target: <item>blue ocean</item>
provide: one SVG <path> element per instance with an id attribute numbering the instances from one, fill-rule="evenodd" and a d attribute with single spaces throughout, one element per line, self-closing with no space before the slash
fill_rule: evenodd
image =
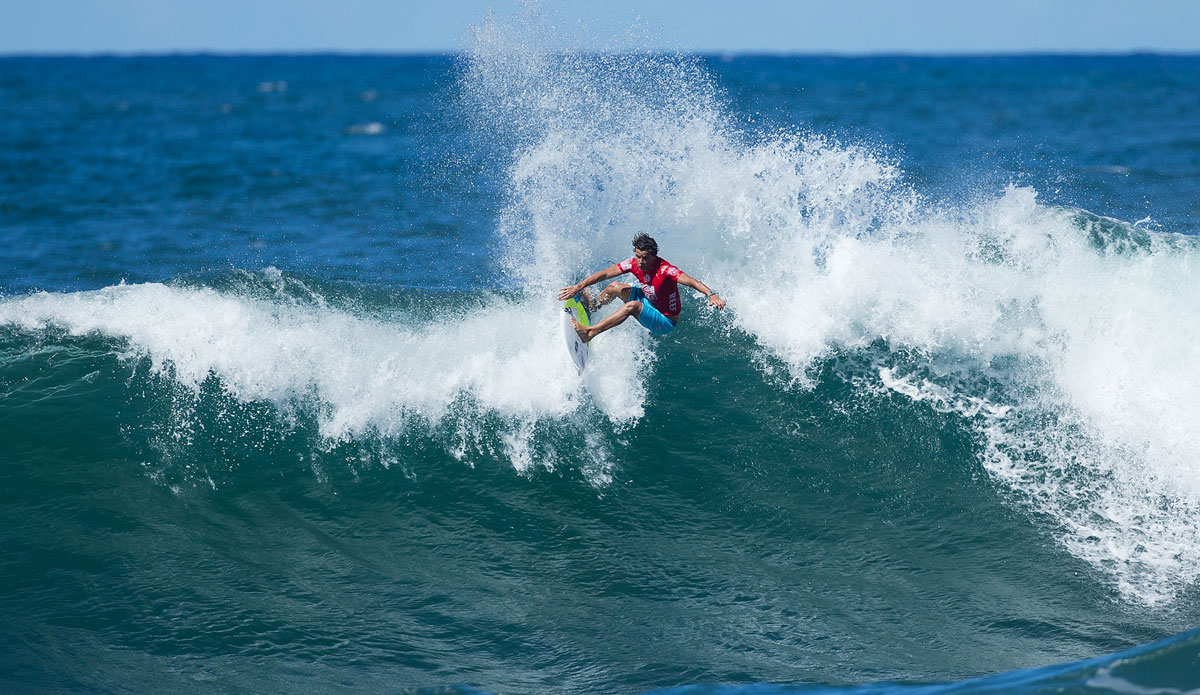
<path id="1" fill-rule="evenodd" d="M 0 691 L 16 693 L 540 693 L 697 695 L 1174 694 L 1200 691 L 1200 56 L 800 57 L 669 53 L 586 44 L 532 20 L 481 19 L 459 54 L 430 56 L 340 55 L 3 57 L 0 68 Z M 564 348 L 556 290 L 629 256 L 637 232 L 655 236 L 662 256 L 722 294 L 724 312 L 687 289 L 679 328 L 659 339 L 631 321 L 597 338 L 581 375 Z"/>

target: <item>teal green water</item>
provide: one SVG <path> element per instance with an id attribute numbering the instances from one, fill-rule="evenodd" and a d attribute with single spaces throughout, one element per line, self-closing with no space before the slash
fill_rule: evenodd
<path id="1" fill-rule="evenodd" d="M 3 476 L 6 678 L 40 690 L 172 687 L 179 690 L 409 690 L 433 684 L 469 683 L 506 691 L 629 691 L 676 683 L 798 682 L 844 684 L 879 681 L 952 680 L 1109 652 L 1185 628 L 1195 595 L 1187 592 L 1162 611 L 1125 599 L 1102 573 L 1057 545 L 1052 521 L 1028 512 L 977 465 L 984 447 L 968 419 L 865 387 L 858 381 L 886 351 L 880 345 L 829 357 L 812 389 L 789 387 L 752 364 L 753 342 L 718 325 L 687 325 L 661 344 L 643 418 L 616 430 L 586 404 L 564 418 L 532 425 L 528 455 L 539 463 L 521 473 L 514 469 L 511 424 L 465 400 L 441 423 L 330 440 L 320 433 L 321 399 L 301 392 L 284 404 L 237 396 L 240 386 L 212 373 L 190 388 L 114 337 L 7 329 L 3 340 Z M 435 300 L 388 296 L 367 315 Z"/>

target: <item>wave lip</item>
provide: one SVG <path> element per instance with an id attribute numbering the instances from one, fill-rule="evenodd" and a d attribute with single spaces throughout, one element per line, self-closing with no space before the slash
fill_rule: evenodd
<path id="1" fill-rule="evenodd" d="M 1126 693 L 1130 695 L 1195 695 L 1200 692 L 1200 629 L 1115 654 L 1082 661 L 1011 672 L 950 683 L 926 684 L 881 683 L 843 687 L 815 685 L 696 685 L 652 690 L 647 695 L 961 695 L 1057 695 L 1063 693 L 1076 693 L 1080 695 L 1109 695 L 1113 693 Z"/>

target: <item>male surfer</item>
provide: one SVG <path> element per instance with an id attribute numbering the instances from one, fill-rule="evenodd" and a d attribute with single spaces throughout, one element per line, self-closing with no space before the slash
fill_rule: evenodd
<path id="1" fill-rule="evenodd" d="M 725 301 L 703 283 L 690 276 L 657 255 L 658 247 L 654 239 L 643 233 L 633 239 L 634 257 L 592 274 L 577 284 L 560 289 L 558 300 L 565 300 L 598 282 L 631 272 L 638 281 L 637 287 L 614 281 L 601 292 L 591 308 L 598 308 L 618 296 L 626 303 L 594 326 L 584 327 L 572 317 L 572 322 L 582 341 L 586 344 L 597 335 L 621 323 L 631 315 L 653 334 L 661 336 L 670 333 L 675 327 L 682 309 L 678 285 L 690 287 L 706 295 L 710 305 L 719 310 L 725 308 Z"/>

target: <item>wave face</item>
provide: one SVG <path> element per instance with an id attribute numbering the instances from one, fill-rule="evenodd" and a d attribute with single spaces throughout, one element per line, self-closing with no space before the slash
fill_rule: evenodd
<path id="1" fill-rule="evenodd" d="M 0 90 L 16 117 L 0 155 L 9 164 L 34 151 L 26 189 L 0 175 L 0 208 L 11 214 L 13 262 L 0 264 L 0 682 L 16 690 L 312 691 L 689 693 L 1194 692 L 1200 551 L 1200 376 L 1197 244 L 1179 208 L 1133 224 L 1107 215 L 1173 193 L 1182 145 L 1096 168 L 1122 129 L 1087 120 L 1099 145 L 1070 140 L 1060 159 L 1019 158 L 1019 176 L 981 155 L 1053 138 L 1066 93 L 1090 114 L 1127 99 L 1150 100 L 1200 69 L 1197 60 L 1103 59 L 710 59 L 643 52 L 627 38 L 601 54 L 536 13 L 482 22 L 458 60 L 323 57 L 12 62 Z M 652 232 L 666 258 L 721 292 L 730 305 L 721 313 L 688 295 L 679 329 L 662 340 L 626 324 L 597 339 L 582 377 L 563 351 L 555 289 L 628 256 L 634 232 Z M 110 120 L 122 146 L 76 141 L 71 118 Z M 120 167 L 135 141 L 149 175 L 130 170 L 128 188 L 88 167 Z M 1149 86 L 1130 97 L 1087 88 L 1119 72 Z M 862 103 L 901 104 L 879 124 L 862 126 Z M 232 146 L 193 152 L 179 138 L 193 131 Z M 389 166 L 400 171 L 400 205 L 381 195 Z M 60 186 L 40 174 L 50 161 L 73 173 Z M 157 171 L 182 175 L 178 191 L 164 190 Z M 963 154 L 980 153 L 981 171 L 963 173 Z M 1089 163 L 1072 175 L 1053 168 L 1073 157 Z M 66 134 L 38 145 L 37 133 L 55 124 Z M 386 126 L 368 139 L 351 130 L 362 122 Z M 957 123 L 963 148 L 944 142 Z M 195 209 L 212 227 L 195 231 Z"/>

